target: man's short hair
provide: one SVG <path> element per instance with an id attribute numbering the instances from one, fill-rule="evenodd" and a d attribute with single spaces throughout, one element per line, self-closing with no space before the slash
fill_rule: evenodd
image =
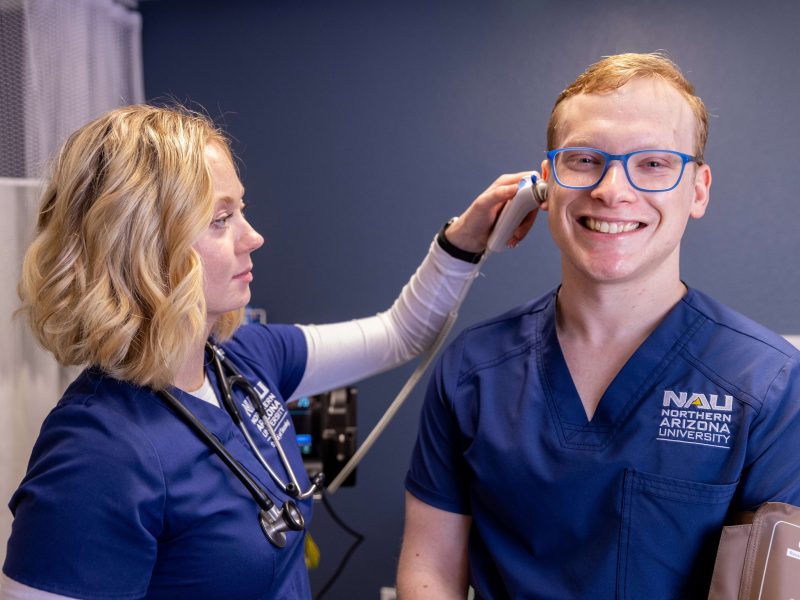
<path id="1" fill-rule="evenodd" d="M 677 65 L 663 54 L 657 53 L 626 53 L 606 57 L 590 66 L 571 84 L 559 94 L 551 113 L 547 130 L 547 150 L 555 149 L 556 130 L 560 105 L 567 99 L 579 94 L 604 93 L 616 90 L 635 78 L 653 78 L 660 79 L 673 86 L 688 102 L 696 118 L 696 129 L 694 154 L 698 162 L 702 162 L 708 134 L 708 115 L 704 102 L 695 93 L 695 88 L 685 77 Z"/>

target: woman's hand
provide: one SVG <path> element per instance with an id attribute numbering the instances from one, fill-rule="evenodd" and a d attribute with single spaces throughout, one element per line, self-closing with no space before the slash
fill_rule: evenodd
<path id="1" fill-rule="evenodd" d="M 520 179 L 532 173 L 527 171 L 518 173 L 502 175 L 487 188 L 483 193 L 479 195 L 459 218 L 447 228 L 445 234 L 448 241 L 459 249 L 469 252 L 480 252 L 485 250 L 489 237 L 496 221 L 505 203 L 513 198 L 517 190 Z M 515 230 L 511 238 L 507 242 L 510 247 L 515 247 L 527 234 L 535 222 L 537 210 L 532 210 L 523 220 Z M 538 173 L 533 173 L 538 177 Z"/>

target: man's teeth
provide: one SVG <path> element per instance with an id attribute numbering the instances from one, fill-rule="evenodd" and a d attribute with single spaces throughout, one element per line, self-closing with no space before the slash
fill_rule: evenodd
<path id="1" fill-rule="evenodd" d="M 628 232 L 635 230 L 639 228 L 640 223 L 636 222 L 612 222 L 602 221 L 587 217 L 585 220 L 585 225 L 591 230 L 604 233 L 614 234 Z"/>

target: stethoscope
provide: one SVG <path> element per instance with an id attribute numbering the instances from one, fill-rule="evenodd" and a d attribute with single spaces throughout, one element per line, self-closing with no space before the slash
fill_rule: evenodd
<path id="1" fill-rule="evenodd" d="M 225 355 L 222 349 L 209 341 L 206 345 L 218 382 L 222 405 L 242 432 L 254 454 L 276 484 L 288 495 L 296 499 L 309 498 L 321 488 L 324 477 L 321 472 L 314 477 L 308 490 L 303 492 L 294 471 L 272 426 L 257 391 Z M 282 548 L 286 543 L 286 531 L 303 531 L 305 524 L 302 514 L 293 500 L 288 500 L 279 508 L 263 488 L 231 454 L 213 434 L 169 391 L 163 390 L 158 393 L 185 423 L 209 446 L 247 489 L 260 508 L 259 523 L 267 539 L 277 547 Z M 258 413 L 268 432 L 290 481 L 284 482 L 267 462 L 254 442 L 242 418 L 233 396 L 233 388 L 239 385 Z"/>

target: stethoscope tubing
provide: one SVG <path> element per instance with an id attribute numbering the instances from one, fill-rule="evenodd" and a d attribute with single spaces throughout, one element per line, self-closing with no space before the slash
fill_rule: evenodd
<path id="1" fill-rule="evenodd" d="M 276 505 L 254 479 L 230 453 L 213 433 L 209 430 L 170 392 L 163 390 L 158 393 L 188 426 L 200 437 L 244 485 L 262 510 L 268 511 Z"/>
<path id="2" fill-rule="evenodd" d="M 304 499 L 313 496 L 321 486 L 322 480 L 322 473 L 314 478 L 308 490 L 303 492 L 295 473 L 279 439 L 270 423 L 260 398 L 250 382 L 238 372 L 235 366 L 225 355 L 224 351 L 214 344 L 207 342 L 207 347 L 210 351 L 222 398 L 226 410 L 242 432 L 256 457 L 275 482 L 287 494 L 295 498 Z M 251 436 L 245 425 L 234 400 L 232 390 L 235 385 L 239 385 L 250 400 L 265 426 L 268 432 L 285 470 L 291 481 L 287 483 L 274 471 L 264 458 Z M 234 374 L 226 377 L 224 368 Z"/>

